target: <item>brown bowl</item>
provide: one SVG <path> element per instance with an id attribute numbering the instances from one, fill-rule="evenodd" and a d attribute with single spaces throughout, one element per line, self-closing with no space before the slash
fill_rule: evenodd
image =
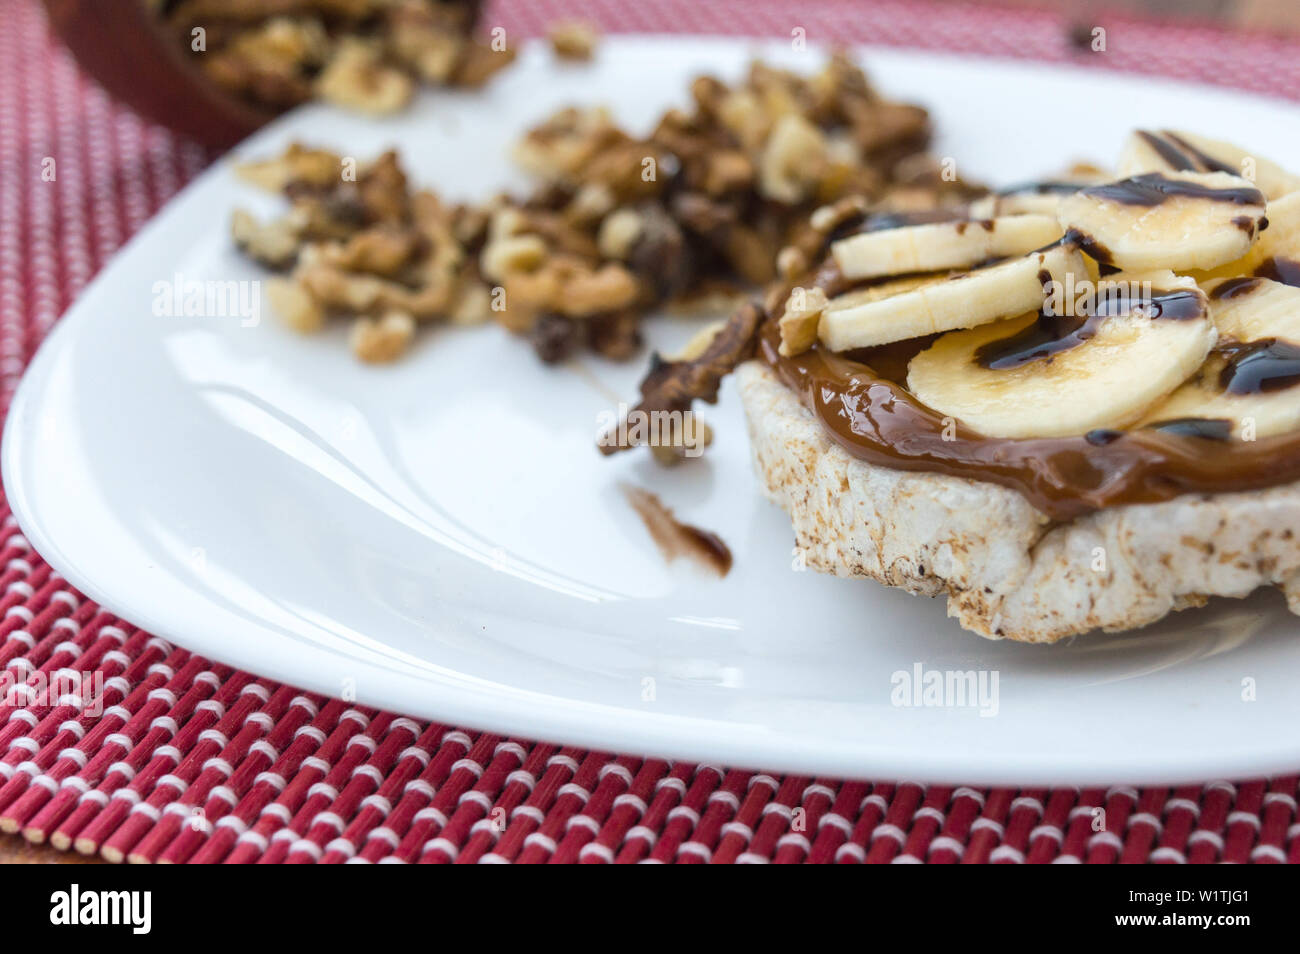
<path id="1" fill-rule="evenodd" d="M 274 113 L 251 105 L 225 91 L 202 73 L 140 0 L 44 0 L 51 26 L 67 46 L 82 69 L 116 97 L 141 115 L 206 145 L 224 148 L 233 145 L 274 117 Z"/>

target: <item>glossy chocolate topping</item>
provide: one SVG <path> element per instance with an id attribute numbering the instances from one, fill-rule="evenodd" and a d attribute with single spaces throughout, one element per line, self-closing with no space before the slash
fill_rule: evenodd
<path id="1" fill-rule="evenodd" d="M 1047 359 L 1078 346 L 1095 336 L 1105 316 L 1093 315 L 1087 317 L 1038 313 L 1037 319 L 1010 336 L 985 343 L 976 350 L 975 359 L 979 366 L 992 370 L 1010 369 L 1036 360 Z"/>
<path id="2" fill-rule="evenodd" d="M 1285 258 L 1275 257 L 1266 260 L 1258 266 L 1255 272 L 1256 276 L 1269 279 L 1293 286 L 1300 287 L 1300 261 Z"/>
<path id="3" fill-rule="evenodd" d="M 904 387 L 907 361 L 934 339 L 923 339 L 838 354 L 817 347 L 794 357 L 781 357 L 778 323 L 769 319 L 760 331 L 759 355 L 800 398 L 839 446 L 855 457 L 877 465 L 914 472 L 932 472 L 991 482 L 1017 490 L 1048 517 L 1063 521 L 1108 506 L 1166 501 L 1185 493 L 1214 493 L 1252 490 L 1300 480 L 1300 433 L 1246 441 L 1226 441 L 1225 422 L 1163 422 L 1158 427 L 1129 431 L 1096 431 L 1080 437 L 1025 439 L 987 438 L 925 406 Z M 846 290 L 846 284 L 832 266 L 820 272 L 817 282 L 831 297 Z"/>
<path id="4" fill-rule="evenodd" d="M 1261 285 L 1261 279 L 1257 277 L 1238 277 L 1224 280 L 1210 292 L 1209 297 L 1213 300 L 1224 300 L 1238 297 L 1247 294 Z"/>
<path id="5" fill-rule="evenodd" d="M 1201 183 L 1169 178 L 1159 173 L 1149 173 L 1081 190 L 1083 194 L 1114 202 L 1130 205 L 1153 207 L 1176 198 L 1186 198 L 1224 202 L 1239 205 L 1265 205 L 1264 195 L 1254 187 L 1237 187 L 1219 188 L 1207 186 Z"/>
<path id="6" fill-rule="evenodd" d="M 1221 389 L 1234 394 L 1268 393 L 1292 387 L 1300 383 L 1300 345 L 1275 338 L 1267 338 L 1243 343 L 1232 342 L 1218 345 L 1216 351 L 1226 356 L 1227 362 L 1220 372 L 1219 382 Z"/>
<path id="7" fill-rule="evenodd" d="M 1160 133 L 1154 133 L 1143 130 L 1137 134 L 1154 149 L 1171 169 L 1179 171 L 1218 171 L 1240 176 L 1240 170 L 1206 153 L 1175 133 L 1166 130 Z"/>

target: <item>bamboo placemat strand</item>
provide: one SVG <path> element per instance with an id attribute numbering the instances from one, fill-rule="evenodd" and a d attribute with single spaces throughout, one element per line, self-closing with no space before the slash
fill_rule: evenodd
<path id="1" fill-rule="evenodd" d="M 993 790 L 771 775 L 592 752 L 422 722 L 316 696 L 211 663 L 108 614 L 76 592 L 33 552 L 5 507 L 0 512 L 0 662 L 21 684 L 63 671 L 104 673 L 103 715 L 86 717 L 72 704 L 0 706 L 0 828 L 63 848 L 140 861 L 277 863 L 348 862 L 938 862 L 1296 862 L 1300 857 L 1296 775 L 1261 781 L 1150 789 Z M 86 82 L 46 34 L 34 0 L 0 0 L 0 401 L 6 410 L 22 370 L 44 335 L 113 251 L 214 157 L 136 119 Z M 552 17 L 586 17 L 608 30 L 785 36 L 801 25 L 812 43 L 829 38 L 1051 60 L 1074 58 L 1063 23 L 1050 13 L 914 3 L 861 4 L 822 0 L 792 6 L 784 0 L 509 2 L 492 5 L 485 20 L 517 37 L 536 35 Z M 1108 54 L 1080 61 L 1103 68 L 1197 79 L 1300 99 L 1300 47 L 1272 37 L 1108 19 Z M 44 156 L 57 157 L 57 185 L 39 181 Z M 1093 830 L 1098 808 L 1106 810 L 1105 830 Z"/>

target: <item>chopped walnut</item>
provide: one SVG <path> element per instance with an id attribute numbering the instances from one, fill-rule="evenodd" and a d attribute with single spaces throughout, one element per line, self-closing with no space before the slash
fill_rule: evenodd
<path id="1" fill-rule="evenodd" d="M 611 213 L 602 221 L 598 235 L 598 246 L 601 254 L 610 259 L 626 261 L 630 256 L 633 247 L 643 231 L 644 219 L 638 211 L 632 208 L 620 208 Z"/>
<path id="2" fill-rule="evenodd" d="M 627 137 L 614 124 L 607 109 L 599 107 L 582 109 L 571 107 L 559 111 L 542 124 L 529 131 L 515 147 L 514 158 L 519 165 L 542 178 L 576 183 L 582 181 L 584 171 L 599 152 L 624 141 Z"/>
<path id="3" fill-rule="evenodd" d="M 237 247 L 255 260 L 273 269 L 281 269 L 291 265 L 297 256 L 300 243 L 299 235 L 289 222 L 284 219 L 263 223 L 246 210 L 236 209 L 231 215 L 231 233 Z"/>
<path id="4" fill-rule="evenodd" d="M 656 442 L 649 444 L 651 453 L 656 462 L 663 466 L 675 466 L 691 456 L 699 456 L 703 449 L 711 445 L 714 437 L 712 428 L 690 409 L 681 412 L 680 418 L 671 417 L 667 419 L 668 425 L 666 434 L 661 431 Z"/>
<path id="5" fill-rule="evenodd" d="M 715 402 L 722 379 L 754 352 L 763 311 L 757 304 L 749 303 L 737 310 L 716 333 L 712 334 L 704 348 L 696 357 L 688 360 L 665 360 L 657 354 L 652 359 L 650 369 L 641 384 L 641 399 L 631 413 L 652 413 L 658 411 L 689 411 L 694 400 Z M 610 440 L 608 433 L 599 443 L 601 453 L 607 455 L 628 449 L 635 444 Z M 619 428 L 612 434 L 631 436 L 632 430 Z"/>
<path id="6" fill-rule="evenodd" d="M 601 109 L 564 109 L 524 135 L 515 157 L 541 180 L 524 198 L 501 195 L 477 206 L 454 205 L 410 186 L 393 151 L 359 165 L 327 151 L 294 146 L 279 158 L 245 165 L 240 172 L 251 181 L 281 190 L 291 205 L 286 217 L 265 226 L 243 213 L 231 223 L 243 250 L 275 268 L 289 268 L 300 293 L 274 292 L 307 327 L 334 313 L 363 319 L 353 336 L 376 339 L 391 314 L 404 315 L 404 326 L 433 321 L 468 324 L 491 320 L 530 340 L 543 360 L 557 361 L 579 349 L 625 361 L 641 347 L 640 322 L 650 309 L 717 311 L 773 281 L 763 303 L 774 312 L 821 259 L 824 243 L 878 209 L 931 208 L 969 201 L 973 189 L 939 175 L 934 161 L 921 153 L 929 132 L 925 111 L 883 100 L 853 63 L 837 55 L 818 74 L 803 76 L 756 62 L 738 83 L 703 76 L 692 83 L 689 107 L 665 111 L 648 136 L 631 135 Z M 463 82 L 468 72 L 492 67 L 512 57 L 455 34 L 456 0 L 355 0 L 371 11 L 355 19 L 356 30 L 332 31 L 321 75 L 397 70 L 402 76 Z M 753 338 L 734 329 L 714 338 L 699 359 L 659 359 L 643 386 L 643 402 L 669 410 L 688 410 L 695 397 L 710 400 L 722 376 L 753 348 Z M 789 309 L 785 347 L 806 347 L 816 336 L 816 313 Z M 290 0 L 299 9 L 352 0 Z"/>
<path id="7" fill-rule="evenodd" d="M 811 288 L 795 287 L 785 303 L 779 323 L 781 342 L 778 352 L 785 357 L 793 356 L 808 350 L 816 342 L 820 318 L 829 303 L 824 291 L 817 287 Z"/>
<path id="8" fill-rule="evenodd" d="M 589 23 L 581 21 L 562 21 L 551 26 L 548 32 L 548 37 L 556 55 L 563 59 L 574 60 L 590 60 L 599 41 L 599 34 L 594 26 Z"/>
<path id="9" fill-rule="evenodd" d="M 463 55 L 452 77 L 453 85 L 471 88 L 482 87 L 493 75 L 509 66 L 516 59 L 517 51 L 512 48 L 497 50 L 488 45 L 472 41 L 466 45 Z"/>
<path id="10" fill-rule="evenodd" d="M 553 303 L 559 312 L 572 317 L 584 317 L 623 309 L 634 303 L 640 294 L 640 287 L 634 276 L 623 266 L 613 263 L 608 263 L 596 269 L 577 267 L 563 269 L 558 300 Z"/>
<path id="11" fill-rule="evenodd" d="M 289 279 L 277 277 L 271 279 L 267 285 L 268 300 L 274 313 L 292 329 L 301 333 L 311 333 L 319 330 L 324 322 L 324 310 L 303 286 Z"/>
<path id="12" fill-rule="evenodd" d="M 316 188 L 324 189 L 341 180 L 341 160 L 339 156 L 326 150 L 309 148 L 293 142 L 282 156 L 266 160 L 237 163 L 236 171 L 243 179 L 266 190 L 276 192 L 282 191 L 292 182 L 304 183 Z"/>
<path id="13" fill-rule="evenodd" d="M 811 194 L 827 160 L 827 144 L 824 134 L 807 119 L 797 114 L 787 114 L 778 121 L 762 153 L 760 169 L 759 190 L 766 197 L 789 203 L 799 202 Z"/>
<path id="14" fill-rule="evenodd" d="M 370 363 L 385 363 L 395 360 L 406 352 L 414 335 L 415 321 L 411 315 L 398 311 L 388 311 L 377 319 L 365 316 L 359 317 L 354 321 L 349 340 L 353 353 L 361 360 Z"/>
<path id="15" fill-rule="evenodd" d="M 725 321 L 720 320 L 711 323 L 697 331 L 678 352 L 670 356 L 665 356 L 665 360 L 672 362 L 682 362 L 693 361 L 700 357 L 726 325 Z"/>
<path id="16" fill-rule="evenodd" d="M 444 15 L 445 10 L 422 2 L 406 0 L 393 5 L 386 18 L 390 51 L 394 58 L 426 82 L 440 85 L 448 83 L 462 61 L 468 39 L 455 20 Z"/>
<path id="17" fill-rule="evenodd" d="M 232 92 L 281 108 L 293 106 L 309 98 L 312 90 L 307 76 L 323 63 L 329 52 L 329 40 L 321 23 L 317 20 L 276 17 L 237 36 L 225 47 L 214 51 L 200 62 L 207 75 Z"/>
<path id="18" fill-rule="evenodd" d="M 401 229 L 387 225 L 379 225 L 357 233 L 338 245 L 332 247 L 324 259 L 329 263 L 350 271 L 367 272 L 386 277 L 395 277 L 408 265 L 421 247 L 421 237 L 411 229 Z"/>
<path id="19" fill-rule="evenodd" d="M 488 243 L 483 250 L 480 260 L 480 268 L 486 277 L 499 281 L 506 281 L 513 273 L 532 272 L 541 266 L 547 255 L 547 246 L 540 236 L 533 234 L 504 236 Z"/>
<path id="20" fill-rule="evenodd" d="M 778 276 L 783 279 L 790 280 L 806 272 L 810 266 L 808 257 L 801 248 L 791 245 L 782 249 L 777 256 L 776 263 Z"/>
<path id="21" fill-rule="evenodd" d="M 642 287 L 627 269 L 615 263 L 594 267 L 570 256 L 556 256 L 534 271 L 516 271 L 508 273 L 504 278 L 505 308 L 498 315 L 503 324 L 515 331 L 531 331 L 539 313 L 549 312 L 572 318 L 586 318 L 627 308 L 639 298 Z"/>
<path id="22" fill-rule="evenodd" d="M 170 0 L 150 0 L 158 16 L 209 77 L 230 92 L 260 106 L 280 111 L 318 95 L 347 108 L 386 113 L 406 104 L 415 80 L 438 84 L 478 86 L 515 58 L 512 50 L 495 51 L 470 37 L 482 0 Z M 193 49 L 193 29 L 204 29 L 202 49 Z"/>
<path id="23" fill-rule="evenodd" d="M 380 51 L 368 43 L 357 40 L 350 40 L 342 44 L 316 81 L 315 88 L 321 98 L 336 105 L 362 112 L 378 114 L 393 113 L 405 107 L 413 94 L 414 86 L 408 74 L 383 63 Z"/>
<path id="24" fill-rule="evenodd" d="M 454 303 L 449 316 L 452 323 L 458 325 L 471 325 L 483 323 L 491 318 L 492 312 L 491 302 L 492 294 L 488 286 L 476 281 L 466 281 L 461 283 L 457 290 Z"/>

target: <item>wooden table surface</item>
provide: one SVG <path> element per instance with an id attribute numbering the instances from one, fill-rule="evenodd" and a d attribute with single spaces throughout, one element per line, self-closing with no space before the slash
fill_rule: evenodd
<path id="1" fill-rule="evenodd" d="M 1201 21 L 1219 21 L 1231 26 L 1300 34 L 1300 4 L 1292 0 L 1109 0 L 1100 4 L 1085 0 L 1068 0 L 1064 3 L 1054 0 L 997 0 L 998 6 L 1050 7 L 1066 11 L 1070 19 L 1084 23 L 1105 18 L 1093 11 L 1098 8 L 1114 11 L 1125 11 L 1173 20 L 1183 18 Z M 46 845 L 32 845 L 18 835 L 0 833 L 0 864 L 81 863 L 95 863 L 99 859 L 86 857 L 70 852 L 60 852 Z"/>
<path id="2" fill-rule="evenodd" d="M 19 834 L 0 834 L 0 864 L 35 864 L 68 863 L 76 864 L 103 863 L 98 858 L 82 856 L 73 852 L 60 852 L 45 844 L 38 845 L 27 842 Z"/>

